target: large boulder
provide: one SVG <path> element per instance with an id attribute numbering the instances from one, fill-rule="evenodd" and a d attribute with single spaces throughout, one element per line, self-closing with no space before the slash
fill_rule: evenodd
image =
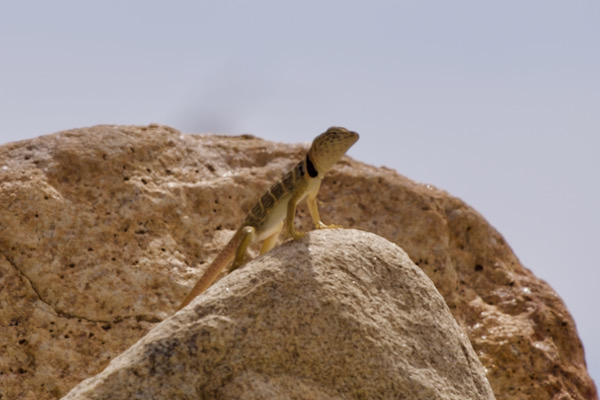
<path id="1" fill-rule="evenodd" d="M 376 235 L 353 230 L 326 230 L 312 233 L 302 241 L 287 243 L 224 278 L 176 315 L 164 321 L 122 355 L 112 361 L 103 372 L 77 386 L 64 400 L 131 398 L 166 399 L 274 399 L 388 399 L 397 398 L 424 399 L 494 399 L 483 368 L 466 337 L 455 321 L 443 299 L 431 281 L 399 247 Z"/>
<path id="2" fill-rule="evenodd" d="M 184 135 L 169 127 L 102 126 L 64 132 L 0 146 L 0 398 L 51 399 L 60 397 L 85 378 L 97 374 L 159 322 L 170 316 L 194 283 L 202 269 L 217 255 L 261 193 L 302 157 L 307 146 L 276 144 L 248 136 Z M 402 247 L 438 288 L 455 319 L 468 336 L 498 399 L 597 399 L 595 385 L 587 373 L 582 348 L 572 318 L 557 293 L 522 266 L 500 234 L 464 202 L 431 186 L 417 184 L 389 169 L 373 167 L 345 158 L 327 175 L 318 197 L 323 221 L 372 232 Z M 307 231 L 311 226 L 306 207 L 300 207 L 298 226 Z"/>

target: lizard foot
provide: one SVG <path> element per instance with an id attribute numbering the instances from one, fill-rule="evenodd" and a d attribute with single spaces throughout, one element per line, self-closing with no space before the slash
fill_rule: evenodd
<path id="1" fill-rule="evenodd" d="M 305 238 L 306 233 L 293 230 L 295 231 L 290 232 L 291 235 L 294 240 L 298 240 L 303 238 L 304 236 Z"/>
<path id="2" fill-rule="evenodd" d="M 319 221 L 319 223 L 315 225 L 316 229 L 338 229 L 343 228 L 343 227 L 339 225 L 333 224 L 328 225 L 323 223 L 324 222 Z"/>

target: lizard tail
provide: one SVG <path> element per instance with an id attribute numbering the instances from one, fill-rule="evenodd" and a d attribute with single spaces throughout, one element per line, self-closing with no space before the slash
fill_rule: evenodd
<path id="1" fill-rule="evenodd" d="M 177 309 L 178 311 L 187 305 L 197 296 L 207 289 L 212 284 L 224 267 L 225 267 L 233 261 L 238 247 L 243 236 L 241 231 L 238 231 L 228 243 L 218 256 L 213 261 L 200 278 L 190 292 Z"/>

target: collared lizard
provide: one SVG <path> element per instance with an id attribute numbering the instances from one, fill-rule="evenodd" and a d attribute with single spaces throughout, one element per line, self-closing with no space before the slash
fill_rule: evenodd
<path id="1" fill-rule="evenodd" d="M 331 127 L 324 133 L 315 138 L 305 158 L 286 174 L 265 193 L 252 209 L 231 240 L 209 266 L 188 295 L 180 305 L 178 310 L 184 307 L 212 284 L 222 270 L 233 261 L 229 273 L 239 267 L 243 262 L 247 248 L 252 241 L 264 241 L 259 254 L 263 254 L 274 247 L 285 222 L 288 232 L 293 239 L 300 239 L 306 234 L 298 231 L 293 227 L 297 204 L 305 198 L 314 224 L 316 229 L 335 228 L 339 226 L 324 224 L 320 219 L 316 199 L 323 177 L 359 138 L 358 134 L 341 127 Z"/>

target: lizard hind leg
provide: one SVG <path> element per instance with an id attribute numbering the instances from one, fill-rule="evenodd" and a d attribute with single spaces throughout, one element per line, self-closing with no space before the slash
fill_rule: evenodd
<path id="1" fill-rule="evenodd" d="M 255 235 L 255 229 L 249 226 L 245 226 L 236 232 L 234 236 L 208 267 L 184 300 L 180 305 L 177 310 L 181 309 L 191 302 L 197 296 L 206 290 L 216 279 L 222 270 L 234 259 L 232 270 L 237 268 L 236 262 L 242 263 L 247 248 L 249 244 L 253 239 Z"/>
<path id="2" fill-rule="evenodd" d="M 243 264 L 247 249 L 250 244 L 253 240 L 255 236 L 256 231 L 254 227 L 250 226 L 246 226 L 241 229 L 241 238 L 238 246 L 235 253 L 235 257 L 233 262 L 228 272 L 232 272 Z"/>
<path id="3" fill-rule="evenodd" d="M 280 233 L 282 229 L 284 224 L 282 220 L 278 225 L 274 232 L 264 240 L 261 248 L 260 253 L 261 255 L 264 254 L 270 250 L 275 246 Z"/>

